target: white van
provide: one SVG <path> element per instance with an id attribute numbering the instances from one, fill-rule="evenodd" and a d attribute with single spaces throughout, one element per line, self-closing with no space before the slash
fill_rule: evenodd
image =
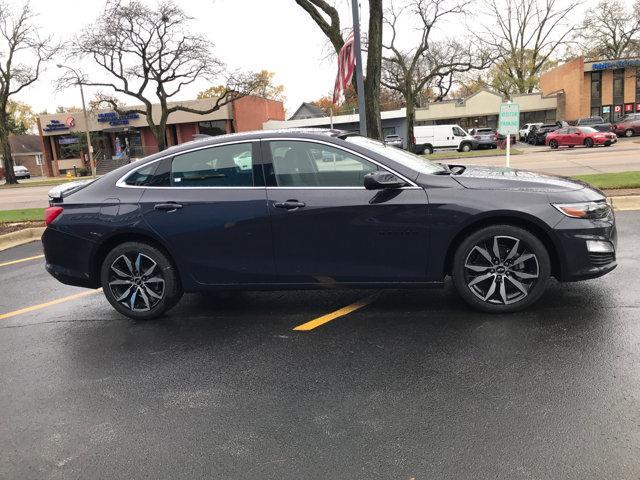
<path id="1" fill-rule="evenodd" d="M 415 153 L 432 153 L 436 150 L 450 150 L 454 149 L 463 152 L 467 152 L 473 149 L 476 143 L 474 138 L 459 126 L 455 125 L 440 125 L 414 126 L 415 148 Z"/>

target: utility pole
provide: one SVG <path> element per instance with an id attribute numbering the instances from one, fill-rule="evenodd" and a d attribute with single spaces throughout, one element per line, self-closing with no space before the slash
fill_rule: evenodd
<path id="1" fill-rule="evenodd" d="M 352 0 L 352 9 L 353 23 L 354 41 L 356 68 L 356 81 L 358 93 L 359 122 L 361 135 L 366 137 L 367 133 L 364 87 L 360 32 L 360 25 L 358 0 Z"/>
<path id="2" fill-rule="evenodd" d="M 81 78 L 77 71 L 70 67 L 58 63 L 57 67 L 62 69 L 63 68 L 70 70 L 76 76 L 78 85 L 80 86 L 81 99 L 83 111 L 85 128 L 86 139 L 90 165 L 93 177 L 95 177 L 96 173 L 96 166 L 94 160 L 93 153 L 93 149 L 90 138 L 90 134 L 88 120 L 88 116 L 86 107 L 85 100 Z"/>

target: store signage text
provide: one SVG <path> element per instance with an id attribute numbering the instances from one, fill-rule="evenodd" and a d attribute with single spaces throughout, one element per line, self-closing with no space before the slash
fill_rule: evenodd
<path id="1" fill-rule="evenodd" d="M 640 66 L 640 60 L 617 60 L 613 61 L 594 63 L 591 65 L 592 70 L 601 70 L 622 69 L 630 67 L 636 67 Z"/>
<path id="2" fill-rule="evenodd" d="M 65 130 L 69 130 L 70 127 L 65 123 L 62 122 L 58 120 L 50 120 L 48 124 L 45 125 L 44 131 L 47 132 L 60 131 Z"/>
<path id="3" fill-rule="evenodd" d="M 108 123 L 112 126 L 124 125 L 128 125 L 130 122 L 130 120 L 138 119 L 140 117 L 138 113 L 129 113 L 120 115 L 115 112 L 109 112 L 107 113 L 99 113 L 97 119 L 98 122 L 103 123 Z"/>

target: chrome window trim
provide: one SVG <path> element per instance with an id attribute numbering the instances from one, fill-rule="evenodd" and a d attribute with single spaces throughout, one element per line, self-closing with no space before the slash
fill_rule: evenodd
<path id="1" fill-rule="evenodd" d="M 247 190 L 252 189 L 348 189 L 366 190 L 364 186 L 360 187 L 355 186 L 339 187 L 322 187 L 318 186 L 302 187 L 283 187 L 275 186 L 271 187 L 259 186 L 191 186 L 185 187 L 128 185 L 125 183 L 126 179 L 135 172 L 152 164 L 180 155 L 186 154 L 205 149 L 228 145 L 247 143 L 251 144 L 262 141 L 297 141 L 315 143 L 326 145 L 337 149 L 346 151 L 358 157 L 374 164 L 384 169 L 397 176 L 409 184 L 409 186 L 401 187 L 401 189 L 423 189 L 414 182 L 385 165 L 350 149 L 325 141 L 313 139 L 290 137 L 268 137 L 266 138 L 250 139 L 238 140 L 219 143 L 212 145 L 200 146 L 171 155 L 167 155 L 139 166 L 126 173 L 116 181 L 115 186 L 121 188 L 148 189 L 179 189 L 183 190 L 192 189 L 243 189 Z"/>

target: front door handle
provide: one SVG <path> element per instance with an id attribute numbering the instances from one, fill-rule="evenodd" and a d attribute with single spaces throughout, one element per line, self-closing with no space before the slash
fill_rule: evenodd
<path id="1" fill-rule="evenodd" d="M 284 202 L 278 202 L 274 203 L 274 207 L 279 208 L 290 210 L 301 208 L 306 206 L 305 202 L 300 202 L 296 200 L 288 200 Z"/>
<path id="2" fill-rule="evenodd" d="M 168 202 L 166 203 L 161 203 L 154 205 L 154 209 L 157 210 L 169 212 L 173 212 L 184 207 L 182 206 L 184 205 L 173 202 Z"/>

